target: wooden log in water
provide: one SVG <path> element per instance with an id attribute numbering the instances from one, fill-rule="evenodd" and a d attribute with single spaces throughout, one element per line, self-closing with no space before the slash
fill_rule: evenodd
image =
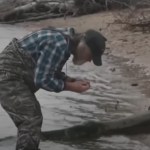
<path id="1" fill-rule="evenodd" d="M 93 13 L 104 10 L 109 9 L 111 9 L 114 5 L 119 4 L 118 8 L 119 7 L 124 6 L 125 4 L 126 8 L 128 6 L 128 2 L 119 0 L 108 1 L 106 0 L 35 0 L 33 1 L 29 0 L 25 1 L 25 0 L 22 1 L 16 0 L 14 4 L 16 3 L 17 4 L 10 8 L 8 3 L 8 5 L 9 11 L 1 11 L 0 9 L 0 22 L 3 22 L 8 23 L 12 21 L 17 23 L 19 19 L 19 22 L 23 22 L 28 21 L 28 19 L 29 17 L 25 17 L 27 16 L 26 13 L 33 13 L 31 12 L 37 13 L 37 15 L 42 12 L 47 12 L 51 11 L 51 13 L 60 14 L 64 13 L 64 16 L 70 15 L 75 16 L 80 16 L 80 15 Z M 30 21 L 33 21 L 37 19 L 38 18 L 34 19 L 34 16 L 30 16 L 31 20 L 30 18 Z M 50 17 L 44 17 L 42 17 L 42 19 L 46 19 Z M 55 15 L 51 15 L 54 18 Z M 49 12 L 47 15 L 49 15 L 50 16 Z M 3 6 L 0 7 L 3 8 Z M 56 17 L 58 16 L 57 14 Z"/>
<path id="2" fill-rule="evenodd" d="M 0 13 L 0 21 L 4 23 L 4 22 L 7 23 L 12 22 L 17 23 L 19 19 L 19 22 L 29 21 L 34 21 L 38 19 L 38 15 L 40 15 L 39 20 L 40 18 L 43 19 L 54 18 L 58 16 L 62 17 L 62 13 L 64 13 L 64 14 L 70 11 L 73 11 L 72 6 L 73 8 L 73 5 L 71 1 L 67 2 L 69 3 L 62 3 L 55 1 L 57 2 L 50 1 L 52 2 L 34 2 L 26 4 L 22 6 L 19 6 L 13 9 L 2 14 L 2 16 Z M 43 17 L 42 18 L 41 13 L 43 13 Z M 27 14 L 30 13 L 30 16 L 25 14 Z M 34 19 L 34 17 L 36 13 L 36 17 Z M 33 17 L 32 14 L 32 13 L 34 13 Z M 30 18 L 30 19 L 27 18 L 31 17 Z M 44 13 L 45 11 L 45 15 Z M 55 12 L 55 16 L 54 14 Z M 47 18 L 46 16 L 47 14 Z"/>
<path id="3" fill-rule="evenodd" d="M 71 141 L 88 140 L 92 138 L 98 138 L 102 136 L 117 135 L 128 135 L 145 134 L 149 134 L 150 132 L 150 112 L 148 112 L 141 114 L 137 115 L 133 115 L 133 116 L 122 119 L 104 122 L 98 122 L 90 121 L 86 123 L 68 128 L 59 130 L 52 131 L 48 131 L 42 132 L 42 138 L 43 140 L 62 141 Z"/>

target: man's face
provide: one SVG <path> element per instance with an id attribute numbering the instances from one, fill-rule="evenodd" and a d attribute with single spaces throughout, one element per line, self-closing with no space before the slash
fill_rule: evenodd
<path id="1" fill-rule="evenodd" d="M 84 41 L 81 41 L 78 45 L 75 51 L 75 53 L 73 57 L 73 63 L 76 65 L 81 65 L 87 62 L 91 62 L 92 58 L 92 54 L 91 51 Z"/>

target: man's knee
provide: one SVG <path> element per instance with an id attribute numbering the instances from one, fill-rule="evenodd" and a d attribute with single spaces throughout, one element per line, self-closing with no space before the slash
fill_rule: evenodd
<path id="1" fill-rule="evenodd" d="M 41 128 L 43 122 L 43 118 L 42 114 L 37 114 L 39 115 L 36 115 L 32 117 L 28 117 L 26 116 L 27 117 L 23 119 L 22 124 L 21 122 L 18 126 L 18 129 L 25 128 L 30 130 L 35 129 L 33 130 Z"/>

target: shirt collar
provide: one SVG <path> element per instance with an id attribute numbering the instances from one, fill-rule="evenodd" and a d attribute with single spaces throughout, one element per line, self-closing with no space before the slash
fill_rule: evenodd
<path id="1" fill-rule="evenodd" d="M 57 28 L 55 29 L 61 32 L 67 36 L 73 37 L 75 34 L 75 29 L 71 27 L 66 27 L 68 28 Z"/>
<path id="2" fill-rule="evenodd" d="M 68 50 L 71 54 L 74 49 L 74 43 L 72 39 L 72 38 L 75 34 L 76 32 L 74 28 L 69 27 L 67 28 L 57 28 L 55 29 L 63 33 L 67 41 L 68 45 Z"/>

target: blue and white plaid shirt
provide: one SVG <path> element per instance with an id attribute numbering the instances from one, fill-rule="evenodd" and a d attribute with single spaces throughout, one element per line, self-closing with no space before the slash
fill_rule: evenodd
<path id="1" fill-rule="evenodd" d="M 72 36 L 75 29 L 71 28 L 57 28 L 55 29 L 42 29 L 38 31 L 32 33 L 19 40 L 21 47 L 29 53 L 36 64 L 34 80 L 36 86 L 43 89 L 50 91 L 59 92 L 63 90 L 64 89 L 64 85 L 65 73 L 61 72 L 62 69 L 64 65 L 70 56 L 71 55 L 71 51 L 69 48 L 69 40 L 66 39 L 64 35 L 68 36 Z"/>

